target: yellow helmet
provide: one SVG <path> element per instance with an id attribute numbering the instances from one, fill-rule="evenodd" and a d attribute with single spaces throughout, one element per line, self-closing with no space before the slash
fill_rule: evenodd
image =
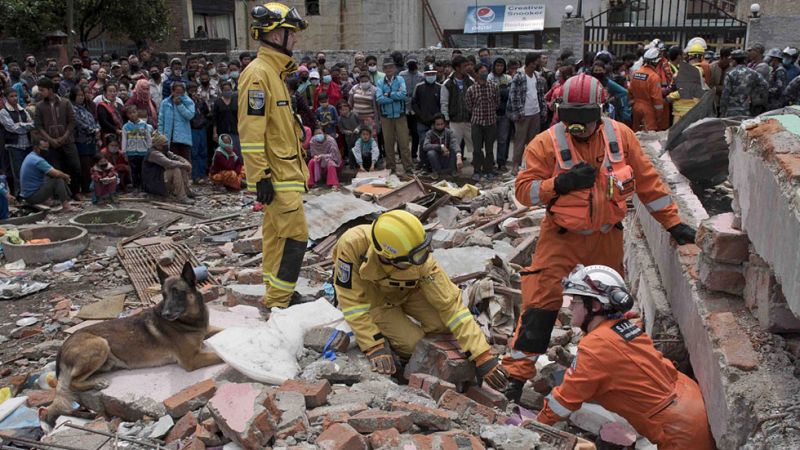
<path id="1" fill-rule="evenodd" d="M 395 210 L 380 215 L 373 223 L 371 230 L 373 245 L 378 254 L 394 262 L 407 262 L 417 265 L 424 264 L 430 251 L 431 238 L 426 233 L 422 224 L 417 217 L 407 211 Z"/>
<path id="2" fill-rule="evenodd" d="M 259 40 L 262 35 L 278 28 L 285 28 L 294 31 L 300 31 L 304 30 L 308 27 L 308 23 L 299 14 L 295 8 L 290 8 L 282 3 L 278 2 L 269 2 L 262 5 L 257 5 L 252 9 L 251 14 L 253 21 L 250 28 L 253 39 Z"/>
<path id="3" fill-rule="evenodd" d="M 705 48 L 699 43 L 694 43 L 687 47 L 686 52 L 687 54 L 691 56 L 698 55 L 702 56 L 705 52 Z"/>

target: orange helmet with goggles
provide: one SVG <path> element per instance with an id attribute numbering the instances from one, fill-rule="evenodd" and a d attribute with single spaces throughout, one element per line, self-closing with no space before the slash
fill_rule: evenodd
<path id="1" fill-rule="evenodd" d="M 577 124 L 584 125 L 594 122 L 600 121 L 602 116 L 602 104 L 606 102 L 607 98 L 607 94 L 605 89 L 599 80 L 585 73 L 581 73 L 568 79 L 563 86 L 562 103 L 560 103 L 557 110 L 560 120 L 569 125 Z"/>
<path id="2" fill-rule="evenodd" d="M 283 28 L 297 32 L 304 30 L 308 27 L 308 23 L 299 14 L 295 8 L 291 8 L 279 2 L 269 2 L 262 5 L 257 5 L 252 9 L 251 15 L 253 22 L 250 27 L 251 34 L 254 40 L 259 40 L 267 33 L 279 28 Z"/>
<path id="3" fill-rule="evenodd" d="M 417 217 L 406 211 L 394 210 L 380 215 L 373 223 L 371 232 L 374 249 L 379 255 L 393 263 L 409 263 L 415 265 L 421 265 L 425 263 L 430 253 L 431 238 L 425 231 L 422 224 Z"/>

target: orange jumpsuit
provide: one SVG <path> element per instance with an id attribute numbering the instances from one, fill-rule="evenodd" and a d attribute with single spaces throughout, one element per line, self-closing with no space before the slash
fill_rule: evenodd
<path id="1" fill-rule="evenodd" d="M 630 83 L 629 92 L 632 103 L 632 124 L 635 131 L 645 130 L 650 131 L 660 131 L 668 128 L 669 113 L 666 107 L 666 103 L 662 95 L 661 80 L 655 68 L 646 64 L 634 74 Z M 667 126 L 664 126 L 663 116 L 667 116 Z"/>
<path id="2" fill-rule="evenodd" d="M 656 66 L 656 70 L 659 76 L 662 98 L 666 97 L 670 93 L 676 74 L 673 70 L 670 62 L 667 58 L 662 57 Z M 665 103 L 664 112 L 665 113 L 658 116 L 659 128 L 663 130 L 670 127 L 670 118 L 671 116 L 669 110 L 671 106 L 669 103 Z"/>
<path id="3" fill-rule="evenodd" d="M 578 352 L 572 366 L 567 370 L 563 382 L 546 397 L 544 406 L 537 419 L 541 423 L 551 425 L 566 418 L 571 412 L 579 409 L 584 402 L 596 403 L 626 419 L 640 434 L 646 437 L 661 450 L 679 449 L 712 450 L 716 448 L 711 434 L 702 394 L 696 382 L 676 370 L 673 364 L 654 348 L 651 338 L 638 327 L 626 320 L 605 320 L 582 339 L 578 346 Z"/>
<path id="4" fill-rule="evenodd" d="M 699 65 L 702 69 L 703 75 L 703 77 L 705 81 L 708 86 L 711 86 L 713 81 L 712 79 L 711 72 L 711 67 L 709 63 L 705 60 L 702 60 L 699 64 Z"/>
<path id="5" fill-rule="evenodd" d="M 550 211 L 541 224 L 540 235 L 531 265 L 522 272 L 523 311 L 511 344 L 511 352 L 504 357 L 503 365 L 514 379 L 523 380 L 534 378 L 536 371 L 534 363 L 537 356 L 546 352 L 552 329 L 563 300 L 561 281 L 578 264 L 603 264 L 623 273 L 623 235 L 620 224 L 608 224 L 607 231 L 582 234 L 565 230 L 554 223 Z M 666 229 L 680 223 L 676 205 L 648 157 L 644 155 L 635 134 L 624 124 L 618 123 L 618 142 L 627 164 L 631 167 L 635 181 L 635 192 L 650 212 Z M 517 200 L 527 206 L 557 204 L 559 198 L 554 190 L 556 161 L 555 146 L 548 131 L 536 136 L 525 149 L 525 169 L 518 174 L 515 187 Z M 578 156 L 598 169 L 605 157 L 605 131 L 601 127 L 586 143 L 567 137 Z M 604 217 L 608 215 L 606 211 L 597 211 L 602 204 L 611 207 L 611 202 L 598 202 L 592 216 Z M 602 183 L 598 175 L 596 187 Z"/>

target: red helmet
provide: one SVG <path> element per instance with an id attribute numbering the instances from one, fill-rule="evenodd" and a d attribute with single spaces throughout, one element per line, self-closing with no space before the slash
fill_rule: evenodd
<path id="1" fill-rule="evenodd" d="M 607 92 L 601 83 L 596 78 L 584 73 L 568 78 L 563 87 L 562 102 L 558 107 L 559 119 L 568 124 L 586 124 L 601 120 L 602 105 L 607 99 Z"/>

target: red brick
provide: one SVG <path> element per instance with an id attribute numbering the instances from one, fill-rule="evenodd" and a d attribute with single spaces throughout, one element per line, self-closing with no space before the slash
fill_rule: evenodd
<path id="1" fill-rule="evenodd" d="M 330 383 L 326 380 L 315 381 L 293 380 L 288 380 L 279 387 L 278 391 L 290 391 L 300 393 L 304 395 L 306 402 L 306 407 L 310 409 L 318 407 L 326 404 L 328 395 L 331 393 L 331 388 Z"/>
<path id="2" fill-rule="evenodd" d="M 718 313 L 711 313 L 708 317 L 708 322 L 712 332 L 712 336 L 717 342 L 726 360 L 728 365 L 747 371 L 754 370 L 758 367 L 758 356 L 753 347 L 745 330 L 740 327 L 734 315 L 730 312 L 722 312 Z"/>
<path id="3" fill-rule="evenodd" d="M 216 391 L 216 384 L 213 380 L 207 379 L 186 388 L 180 391 L 176 394 L 163 401 L 164 405 L 168 413 L 174 418 L 183 417 L 185 414 L 206 404 L 211 397 L 213 397 Z"/>
<path id="4" fill-rule="evenodd" d="M 429 374 L 456 385 L 474 381 L 476 376 L 474 365 L 461 350 L 453 335 L 447 334 L 440 334 L 436 335 L 428 335 L 418 342 L 403 374 L 408 378 L 415 373 L 424 373 Z"/>
<path id="5" fill-rule="evenodd" d="M 215 395 L 208 403 L 208 409 L 222 432 L 225 436 L 234 441 L 246 450 L 263 449 L 275 434 L 282 413 L 275 405 L 272 397 L 262 386 L 248 383 L 228 383 L 220 386 Z"/>
<path id="6" fill-rule="evenodd" d="M 411 413 L 411 418 L 414 424 L 422 428 L 433 430 L 446 431 L 451 428 L 451 413 L 447 411 L 416 404 L 396 401 L 392 401 L 389 406 L 390 411 L 402 411 Z"/>
<path id="7" fill-rule="evenodd" d="M 348 424 L 361 433 L 371 433 L 378 430 L 383 430 L 391 428 L 396 428 L 401 432 L 405 432 L 409 430 L 413 423 L 411 413 L 399 411 L 386 411 L 371 409 L 357 414 L 348 420 Z"/>
<path id="8" fill-rule="evenodd" d="M 195 428 L 194 434 L 194 438 L 199 440 L 207 446 L 217 446 L 221 444 L 221 440 L 216 434 L 209 431 L 206 427 L 199 423 Z"/>
<path id="9" fill-rule="evenodd" d="M 323 421 L 325 417 L 332 414 L 343 413 L 350 415 L 354 415 L 366 410 L 369 409 L 368 405 L 364 403 L 345 403 L 347 404 L 320 407 L 309 411 L 307 415 L 309 422 L 313 425 L 317 424 Z"/>
<path id="10" fill-rule="evenodd" d="M 352 427 L 346 424 L 335 424 L 320 434 L 316 440 L 316 445 L 322 450 L 366 450 L 369 448 L 366 438 L 360 434 Z"/>
<path id="11" fill-rule="evenodd" d="M 696 239 L 705 256 L 714 261 L 736 264 L 740 264 L 747 261 L 749 256 L 749 240 L 746 233 L 732 227 L 735 217 L 733 213 L 724 213 L 709 218 L 703 221 L 699 227 Z"/>
<path id="12" fill-rule="evenodd" d="M 440 432 L 427 435 L 417 434 L 413 435 L 413 439 L 416 444 L 417 450 L 464 450 L 468 449 L 477 450 L 484 450 L 485 447 L 482 441 L 477 437 L 473 436 L 462 430 L 452 430 L 450 431 Z"/>
<path id="13" fill-rule="evenodd" d="M 262 269 L 243 269 L 238 272 L 236 276 L 237 283 L 242 284 L 259 284 L 263 282 L 263 273 Z"/>
<path id="14" fill-rule="evenodd" d="M 206 444 L 198 437 L 194 437 L 183 445 L 182 450 L 206 450 Z"/>
<path id="15" fill-rule="evenodd" d="M 465 395 L 469 398 L 483 405 L 490 407 L 495 407 L 504 410 L 508 403 L 508 399 L 502 394 L 486 386 L 480 387 L 473 385 L 466 391 Z"/>
<path id="16" fill-rule="evenodd" d="M 463 395 L 451 390 L 445 392 L 439 400 L 438 405 L 441 408 L 452 411 L 458 414 L 459 418 L 463 421 L 471 421 L 475 420 L 491 424 L 495 422 L 496 418 L 496 412 L 492 409 L 478 403 Z"/>
<path id="17" fill-rule="evenodd" d="M 420 389 L 430 395 L 433 399 L 438 401 L 444 392 L 448 390 L 456 390 L 456 386 L 452 383 L 443 380 L 435 376 L 422 373 L 413 373 L 409 378 L 409 386 Z"/>
<path id="18" fill-rule="evenodd" d="M 224 288 L 220 286 L 213 285 L 201 286 L 199 290 L 204 302 L 207 303 L 215 300 L 225 295 Z"/>
<path id="19" fill-rule="evenodd" d="M 234 253 L 251 254 L 257 254 L 262 252 L 262 237 L 257 237 L 255 238 L 243 239 L 239 239 L 233 242 L 233 249 L 232 249 Z"/>
<path id="20" fill-rule="evenodd" d="M 333 425 L 339 423 L 348 423 L 351 417 L 351 415 L 345 412 L 333 412 L 324 416 L 322 424 L 323 430 L 328 428 Z"/>
<path id="21" fill-rule="evenodd" d="M 35 408 L 48 405 L 53 402 L 55 395 L 55 389 L 51 389 L 47 390 L 38 390 L 30 391 L 25 395 L 28 397 L 26 403 L 28 407 Z"/>
<path id="22" fill-rule="evenodd" d="M 701 256 L 698 260 L 698 268 L 700 281 L 706 289 L 728 293 L 735 295 L 741 296 L 744 290 L 745 280 L 743 266 L 717 262 Z"/>
<path id="23" fill-rule="evenodd" d="M 776 154 L 775 157 L 779 165 L 784 172 L 793 180 L 800 178 L 800 156 L 796 154 Z"/>
<path id="24" fill-rule="evenodd" d="M 195 417 L 192 413 L 188 413 L 178 420 L 178 421 L 170 431 L 167 436 L 165 442 L 169 443 L 174 441 L 183 439 L 193 434 L 198 424 Z"/>
<path id="25" fill-rule="evenodd" d="M 373 449 L 391 449 L 400 448 L 401 435 L 398 430 L 394 428 L 392 428 L 385 430 L 377 430 L 369 435 L 369 443 Z"/>

